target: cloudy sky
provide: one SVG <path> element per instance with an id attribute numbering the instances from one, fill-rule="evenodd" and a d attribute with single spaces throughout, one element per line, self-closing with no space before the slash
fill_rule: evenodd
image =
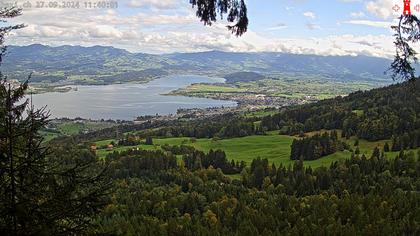
<path id="1" fill-rule="evenodd" d="M 370 55 L 384 57 L 390 57 L 394 54 L 392 34 L 389 27 L 396 20 L 392 13 L 393 0 L 246 0 L 250 23 L 248 32 L 243 36 L 238 38 L 227 32 L 224 21 L 219 21 L 211 27 L 206 27 L 195 17 L 195 13 L 189 4 L 189 0 L 108 0 L 118 2 L 118 9 L 85 9 L 84 0 L 80 0 L 80 9 L 55 9 L 37 8 L 35 3 L 41 0 L 29 0 L 31 7 L 25 4 L 23 15 L 15 19 L 11 23 L 25 23 L 27 27 L 14 33 L 8 40 L 8 44 L 23 45 L 38 43 L 55 46 L 60 45 L 108 45 L 129 50 L 133 52 L 159 53 L 204 51 L 213 50 L 236 51 L 271 51 L 326 55 Z M 28 0 L 17 0 L 21 7 Z M 10 0 L 0 0 L 3 4 Z M 47 5 L 49 0 L 44 0 Z"/>

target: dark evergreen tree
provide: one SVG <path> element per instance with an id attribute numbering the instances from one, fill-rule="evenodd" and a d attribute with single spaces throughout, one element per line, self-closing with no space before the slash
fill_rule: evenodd
<path id="1" fill-rule="evenodd" d="M 5 25 L 4 23 L 6 23 L 6 19 L 8 19 L 16 17 L 20 15 L 21 15 L 21 10 L 13 7 L 14 8 L 9 8 L 5 7 L 7 8 L 1 8 L 0 11 L 0 22 L 2 22 L 3 23 L 0 27 L 0 65 L 3 61 L 3 57 L 5 52 L 6 52 L 7 48 L 4 44 L 5 40 L 5 38 L 9 32 L 19 29 L 23 28 L 25 26 L 22 24 L 15 25 L 9 26 Z"/>
<path id="2" fill-rule="evenodd" d="M 153 141 L 152 137 L 148 136 L 147 138 L 146 136 L 145 144 L 148 145 L 153 145 Z"/>
<path id="3" fill-rule="evenodd" d="M 390 148 L 388 142 L 385 142 L 383 150 L 385 152 L 389 152 L 390 150 Z"/>
<path id="4" fill-rule="evenodd" d="M 291 147 L 291 154 L 290 158 L 293 160 L 315 160 L 320 158 L 334 153 L 348 147 L 344 143 L 338 140 L 338 133 L 334 131 L 330 133 L 326 132 L 321 135 L 317 134 L 311 137 L 301 139 L 297 139 L 293 140 Z"/>
<path id="5" fill-rule="evenodd" d="M 371 158 L 375 158 L 373 157 L 378 158 L 379 158 L 381 154 L 380 155 L 380 151 L 378 147 L 375 147 L 372 154 Z"/>
<path id="6" fill-rule="evenodd" d="M 354 146 L 359 146 L 359 139 L 356 139 L 354 143 Z"/>
<path id="7" fill-rule="evenodd" d="M 359 147 L 356 147 L 355 154 L 358 155 L 361 153 Z"/>
<path id="8" fill-rule="evenodd" d="M 44 108 L 35 109 L 30 100 L 25 96 L 28 86 L 28 81 L 19 85 L 10 83 L 4 75 L 0 74 L 0 235 L 63 235 L 86 234 L 89 230 L 91 233 L 92 218 L 103 205 L 108 184 L 104 179 L 103 172 L 90 152 L 81 152 L 77 150 L 70 156 L 62 154 L 70 151 L 58 152 L 58 149 L 45 146 L 40 132 L 47 124 L 49 115 Z M 21 28 L 21 26 L 0 27 L 0 44 L 1 48 L 0 61 L 7 48 L 3 47 L 4 35 L 14 29 Z M 20 10 L 12 9 L 0 9 L 0 19 L 15 17 L 20 14 Z"/>
<path id="9" fill-rule="evenodd" d="M 410 44 L 417 43 L 420 37 L 420 20 L 414 15 L 409 14 L 400 16 L 398 25 L 390 26 L 395 32 L 394 36 L 395 38 L 394 42 L 396 49 L 396 53 L 394 57 L 394 60 L 389 70 L 392 72 L 392 78 L 395 80 L 399 79 L 406 80 L 416 80 L 415 69 L 412 64 L 413 63 L 417 62 L 417 53 Z"/>
<path id="10" fill-rule="evenodd" d="M 39 132 L 48 122 L 48 115 L 43 108 L 37 110 L 24 98 L 28 83 L 26 82 L 15 88 L 4 79 L 0 84 L 0 128 L 2 136 L 0 140 L 0 177 L 2 184 L 0 188 L 0 232 L 4 235 L 59 234 L 82 233 L 86 230 L 90 230 L 91 218 L 100 208 L 103 204 L 104 196 L 108 187 L 102 172 L 96 163 L 96 158 L 89 151 L 85 155 L 77 151 L 71 156 L 63 156 L 64 151 L 58 153 L 55 147 L 52 153 L 47 152 L 48 148 L 44 146 Z"/>
<path id="11" fill-rule="evenodd" d="M 246 32 L 248 25 L 247 8 L 244 0 L 204 0 L 189 0 L 193 7 L 197 7 L 196 15 L 198 16 L 205 25 L 210 25 L 217 20 L 218 14 L 222 20 L 225 14 L 227 15 L 226 20 L 231 23 L 234 22 L 234 25 L 227 26 L 229 30 L 237 36 L 240 36 Z"/>
<path id="12" fill-rule="evenodd" d="M 264 169 L 262 165 L 257 165 L 253 172 L 253 185 L 256 187 L 261 188 L 265 175 Z"/>

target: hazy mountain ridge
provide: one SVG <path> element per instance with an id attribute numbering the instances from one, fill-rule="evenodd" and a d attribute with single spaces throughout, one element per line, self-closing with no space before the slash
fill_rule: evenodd
<path id="1" fill-rule="evenodd" d="M 258 73 L 252 72 L 237 72 L 235 73 L 229 74 L 223 77 L 226 79 L 226 83 L 247 82 L 262 80 L 266 77 Z"/>
<path id="2" fill-rule="evenodd" d="M 191 53 L 178 53 L 158 55 L 139 53 L 131 53 L 125 50 L 107 46 L 84 47 L 80 46 L 65 46 L 53 47 L 37 44 L 26 46 L 9 46 L 8 54 L 2 67 L 6 74 L 12 74 L 12 77 L 22 77 L 33 71 L 40 82 L 46 76 L 57 78 L 68 79 L 68 76 L 79 76 L 84 79 L 89 78 L 90 82 L 109 76 L 125 77 L 132 74 L 141 77 L 130 80 L 146 80 L 151 77 L 173 73 L 190 73 L 220 76 L 237 72 L 257 72 L 265 75 L 290 74 L 318 75 L 324 78 L 350 80 L 381 80 L 387 77 L 384 73 L 392 62 L 388 59 L 364 56 L 324 56 L 288 54 L 271 52 L 253 53 L 241 53 L 214 51 Z M 118 82 L 126 82 L 125 78 Z M 149 76 L 148 71 L 154 72 Z M 78 77 L 73 80 L 78 81 Z"/>

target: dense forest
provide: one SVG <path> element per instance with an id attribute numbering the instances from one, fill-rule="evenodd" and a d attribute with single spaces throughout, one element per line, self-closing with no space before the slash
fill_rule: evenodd
<path id="1" fill-rule="evenodd" d="M 235 174 L 239 173 L 244 169 L 246 165 L 244 161 L 238 162 L 233 161 L 235 160 L 228 161 L 225 152 L 221 150 L 215 150 L 217 151 L 210 150 L 208 154 L 200 151 L 195 151 L 189 154 L 184 156 L 183 161 L 185 167 L 191 170 L 196 170 L 205 168 L 206 169 L 211 166 L 214 168 L 219 169 L 225 174 Z"/>
<path id="2" fill-rule="evenodd" d="M 420 129 L 418 129 L 413 131 L 404 133 L 403 135 L 393 135 L 392 138 L 392 142 L 391 151 L 398 151 L 408 149 L 413 149 L 417 147 L 420 147 Z"/>
<path id="3" fill-rule="evenodd" d="M 286 108 L 277 114 L 262 118 L 262 126 L 268 130 L 276 130 L 281 129 L 284 134 L 296 134 L 324 129 L 341 129 L 343 137 L 357 136 L 364 139 L 371 140 L 378 140 L 389 139 L 393 136 L 402 136 L 407 133 L 420 129 L 420 82 L 417 80 L 363 92 L 362 91 L 353 93 L 348 96 L 324 100 L 316 103 L 290 108 Z"/>
<path id="4" fill-rule="evenodd" d="M 339 141 L 338 136 L 336 131 L 332 131 L 331 133 L 325 132 L 321 135 L 316 133 L 314 136 L 301 139 L 297 139 L 293 140 L 291 147 L 291 154 L 290 158 L 293 160 L 315 160 L 320 158 L 334 153 L 338 151 L 343 151 L 347 146 L 345 142 Z"/>
<path id="5" fill-rule="evenodd" d="M 182 166 L 192 171 L 206 169 L 210 167 L 221 170 L 225 174 L 238 174 L 246 167 L 246 163 L 244 161 L 238 162 L 228 160 L 224 151 L 220 150 L 210 150 L 207 154 L 190 146 L 171 146 L 167 145 L 162 148 L 165 151 L 150 151 L 139 149 L 140 150 L 135 149 L 119 152 L 114 151 L 106 156 L 106 162 L 113 165 L 115 175 L 122 175 L 128 177 L 134 177 L 142 171 L 166 170 L 168 169 L 177 167 L 177 162 L 176 155 L 182 155 Z"/>
<path id="6" fill-rule="evenodd" d="M 247 168 L 244 163 L 229 162 L 224 152 L 220 150 L 203 153 L 189 146 L 172 146 L 166 145 L 163 151 L 132 150 L 108 154 L 104 161 L 108 166 L 108 175 L 113 183 L 112 196 L 104 210 L 93 219 L 96 234 L 150 235 L 303 235 L 336 234 L 361 235 L 416 235 L 420 233 L 420 194 L 420 152 L 401 152 L 391 159 L 376 148 L 371 156 L 354 154 L 343 162 L 334 162 L 330 166 L 314 169 L 304 166 L 302 161 L 297 161 L 291 166 L 276 166 L 265 159 L 255 158 Z M 313 136 L 304 140 L 337 140 L 337 132 L 331 132 Z M 240 173 L 240 179 L 232 179 L 226 176 L 232 169 Z M 183 155 L 182 162 L 177 164 L 176 155 Z"/>
<path id="7" fill-rule="evenodd" d="M 115 171 L 127 173 L 137 173 L 133 179 L 122 175 L 113 175 L 115 184 L 111 202 L 95 220 L 99 233 L 134 235 L 315 235 L 323 234 L 344 235 L 418 235 L 420 231 L 420 196 L 418 192 L 420 188 L 420 154 L 402 152 L 394 159 L 387 159 L 382 156 L 370 158 L 355 156 L 344 162 L 335 162 L 328 168 L 313 169 L 304 167 L 300 160 L 290 167 L 270 165 L 267 160 L 255 159 L 250 168 L 243 169 L 240 180 L 232 180 L 213 167 L 198 169 L 193 172 L 181 166 L 172 169 L 162 166 L 161 170 L 141 171 L 134 165 L 124 165 L 123 169 L 114 164 Z M 125 162 L 125 158 L 116 162 Z"/>

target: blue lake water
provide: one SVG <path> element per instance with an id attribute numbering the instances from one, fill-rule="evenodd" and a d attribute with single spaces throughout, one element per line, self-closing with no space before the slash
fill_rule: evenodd
<path id="1" fill-rule="evenodd" d="M 224 101 L 202 98 L 197 98 L 178 96 L 167 96 L 161 95 L 176 89 L 184 87 L 194 83 L 206 82 L 211 83 L 220 82 L 224 82 L 224 78 L 212 78 L 201 76 L 169 76 L 163 78 L 157 79 L 145 84 L 119 84 L 99 86 L 78 86 L 78 90 L 65 93 L 56 92 L 33 95 L 33 103 L 38 107 L 46 105 L 51 114 L 51 118 L 59 118 L 63 117 L 74 118 L 78 117 L 94 119 L 111 119 L 132 120 L 141 115 L 170 114 L 175 114 L 178 108 L 193 108 L 224 107 L 236 106 L 236 102 L 230 101 Z"/>

